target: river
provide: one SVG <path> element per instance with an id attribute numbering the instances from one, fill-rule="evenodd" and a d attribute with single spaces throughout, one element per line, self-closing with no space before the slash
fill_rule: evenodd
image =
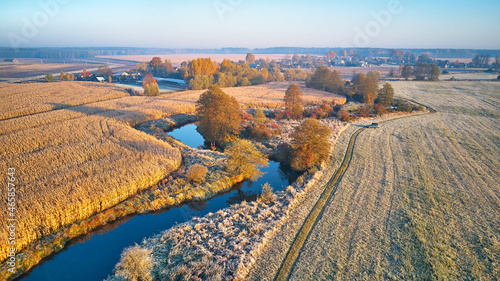
<path id="1" fill-rule="evenodd" d="M 257 196 L 261 191 L 261 186 L 267 182 L 273 187 L 274 191 L 282 190 L 296 179 L 298 175 L 288 171 L 277 162 L 269 161 L 269 166 L 260 168 L 265 174 L 254 182 L 244 182 L 229 192 L 213 198 L 204 202 L 189 203 L 178 207 L 154 213 L 139 215 L 132 215 L 119 220 L 84 236 L 73 240 L 60 252 L 49 257 L 26 274 L 19 278 L 23 280 L 44 281 L 70 280 L 75 281 L 101 281 L 111 274 L 115 264 L 119 261 L 121 252 L 128 246 L 141 243 L 144 238 L 149 237 L 180 223 L 187 221 L 196 216 L 200 217 L 212 212 L 212 213 L 244 200 L 249 201 L 256 200 Z M 196 148 L 203 144 L 204 139 L 196 130 L 196 125 L 192 124 L 176 129 L 168 134 L 192 147 Z"/>

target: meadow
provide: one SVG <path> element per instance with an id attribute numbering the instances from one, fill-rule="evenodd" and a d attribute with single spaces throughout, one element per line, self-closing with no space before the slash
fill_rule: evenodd
<path id="1" fill-rule="evenodd" d="M 498 183 L 500 151 L 500 84 L 493 82 L 394 82 L 396 94 L 434 108 L 437 113 L 401 119 L 382 124 L 380 128 L 363 131 L 357 139 L 352 160 L 334 195 L 328 202 L 324 211 L 310 233 L 289 275 L 291 280 L 317 279 L 328 280 L 495 280 L 500 274 L 498 261 L 500 254 L 500 187 Z M 250 280 L 273 280 L 299 228 L 315 202 L 319 192 L 312 189 L 311 198 L 304 199 L 299 210 L 290 214 L 288 220 L 268 243 L 246 278 Z M 334 150 L 332 169 L 336 169 L 343 157 L 350 135 L 359 128 L 352 126 L 341 137 Z"/>

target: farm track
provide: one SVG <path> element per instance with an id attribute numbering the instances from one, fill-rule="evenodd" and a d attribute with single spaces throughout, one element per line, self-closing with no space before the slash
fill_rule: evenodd
<path id="1" fill-rule="evenodd" d="M 282 263 L 274 280 L 288 280 L 303 247 L 312 232 L 312 230 L 320 219 L 325 210 L 326 204 L 328 202 L 334 197 L 338 187 L 338 185 L 347 170 L 352 159 L 355 142 L 360 133 L 367 129 L 366 127 L 362 127 L 354 132 L 349 141 L 348 146 L 341 165 L 335 173 L 326 184 L 323 192 L 304 222 L 294 239 L 291 246 L 288 251 L 285 258 Z M 385 123 L 405 118 L 407 118 L 435 112 L 436 111 L 430 108 L 428 112 L 421 114 L 407 115 L 394 118 L 388 120 L 380 121 L 379 124 Z"/>

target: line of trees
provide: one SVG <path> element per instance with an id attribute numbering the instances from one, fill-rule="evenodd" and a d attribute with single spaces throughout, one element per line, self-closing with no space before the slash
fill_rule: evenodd
<path id="1" fill-rule="evenodd" d="M 409 63 L 402 68 L 401 75 L 405 80 L 409 80 L 410 77 L 414 76 L 415 80 L 422 81 L 427 79 L 429 81 L 435 81 L 439 80 L 439 77 L 441 73 L 441 69 L 437 66 L 435 64 L 431 64 L 419 62 L 413 68 Z"/>

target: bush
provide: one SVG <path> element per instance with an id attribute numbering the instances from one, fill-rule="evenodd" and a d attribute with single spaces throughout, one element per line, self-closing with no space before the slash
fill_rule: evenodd
<path id="1" fill-rule="evenodd" d="M 158 84 L 156 83 L 146 83 L 144 87 L 144 94 L 147 96 L 157 96 L 160 94 Z"/>
<path id="2" fill-rule="evenodd" d="M 206 175 L 208 171 L 208 170 L 204 165 L 198 164 L 194 164 L 193 166 L 189 167 L 189 168 L 186 173 L 187 180 L 191 182 L 194 182 L 201 183 L 205 182 Z"/>
<path id="3" fill-rule="evenodd" d="M 115 268 L 115 274 L 116 276 L 125 278 L 126 280 L 139 281 L 148 281 L 153 280 L 150 272 L 153 266 L 153 260 L 151 256 L 151 250 L 136 245 L 126 249 L 121 255 L 121 259 Z"/>
<path id="4" fill-rule="evenodd" d="M 51 83 L 49 82 L 54 82 L 54 78 L 52 74 L 46 74 L 45 77 L 45 81 Z"/>
<path id="5" fill-rule="evenodd" d="M 265 183 L 262 188 L 262 191 L 258 199 L 259 202 L 263 203 L 268 204 L 274 201 L 274 198 L 273 189 L 270 185 L 269 183 Z"/>
<path id="6" fill-rule="evenodd" d="M 273 136 L 273 132 L 272 131 L 268 129 L 266 125 L 263 124 L 261 125 L 246 126 L 246 130 L 249 136 L 253 139 L 258 140 L 269 139 Z"/>
<path id="7" fill-rule="evenodd" d="M 265 123 L 267 119 L 265 114 L 264 113 L 262 108 L 259 108 L 255 111 L 254 116 L 254 122 L 256 125 L 260 125 Z"/>

